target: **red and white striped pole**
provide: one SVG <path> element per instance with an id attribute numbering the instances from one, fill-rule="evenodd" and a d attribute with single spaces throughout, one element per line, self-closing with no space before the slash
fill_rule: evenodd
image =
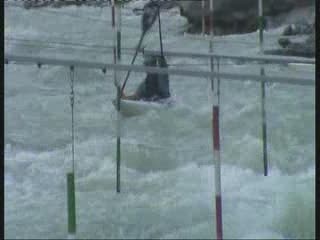
<path id="1" fill-rule="evenodd" d="M 222 209 L 221 186 L 221 172 L 220 149 L 220 144 L 219 121 L 219 84 L 215 84 L 215 89 L 212 84 L 212 91 L 213 96 L 212 101 L 213 101 L 212 114 L 212 127 L 213 145 L 213 149 L 215 164 L 215 198 L 216 220 L 216 239 L 223 239 L 223 232 L 222 213 Z M 210 52 L 213 53 L 213 0 L 210 0 Z M 213 71 L 213 63 L 212 65 L 213 60 L 211 58 L 211 71 Z"/>

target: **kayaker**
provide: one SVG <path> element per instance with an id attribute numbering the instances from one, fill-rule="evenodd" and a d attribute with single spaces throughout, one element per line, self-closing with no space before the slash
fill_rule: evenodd
<path id="1" fill-rule="evenodd" d="M 147 75 L 143 82 L 139 85 L 136 91 L 133 95 L 127 96 L 123 93 L 121 99 L 137 100 L 150 101 L 158 101 L 162 99 L 170 98 L 169 83 L 169 78 L 168 74 L 152 73 L 147 73 Z M 154 67 L 158 66 L 163 68 L 167 68 L 168 66 L 164 56 L 147 55 L 149 56 L 145 56 L 144 63 L 145 66 Z"/>

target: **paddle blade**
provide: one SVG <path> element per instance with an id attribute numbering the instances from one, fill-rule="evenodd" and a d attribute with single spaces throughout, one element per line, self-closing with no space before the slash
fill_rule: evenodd
<path id="1" fill-rule="evenodd" d="M 157 3 L 153 2 L 146 3 L 143 9 L 143 14 L 141 23 L 142 29 L 142 33 L 146 33 L 152 26 L 156 20 L 158 15 L 158 9 L 159 7 Z"/>

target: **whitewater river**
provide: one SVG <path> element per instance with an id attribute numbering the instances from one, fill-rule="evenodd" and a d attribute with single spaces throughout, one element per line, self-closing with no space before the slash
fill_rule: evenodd
<path id="1" fill-rule="evenodd" d="M 121 193 L 117 194 L 115 189 L 116 171 L 115 157 L 116 151 L 116 112 L 111 102 L 116 96 L 111 70 L 104 74 L 99 70 L 75 69 L 75 165 L 77 220 L 77 238 L 87 239 L 122 238 L 215 238 L 214 164 L 212 152 L 210 86 L 207 79 L 176 76 L 170 76 L 170 87 L 176 103 L 171 109 L 160 111 L 151 111 L 144 115 L 122 119 L 122 144 Z M 222 198 L 224 237 L 236 239 L 246 238 L 315 238 L 315 87 L 273 83 L 266 86 L 266 108 L 268 139 L 269 176 L 263 176 L 260 99 L 260 84 L 252 81 L 239 82 L 221 79 L 221 124 Z M 34 65 L 9 64 L 5 66 L 5 238 L 67 238 L 66 174 L 71 168 L 71 119 L 69 70 L 65 67 L 43 66 L 39 69 Z M 112 44 L 110 8 L 83 7 L 45 8 L 27 10 L 15 5 L 5 5 L 5 52 L 12 54 L 108 62 L 112 61 L 111 51 L 106 47 Z M 204 40 L 195 40 L 193 36 L 183 34 L 187 21 L 179 15 L 178 8 L 162 12 L 163 43 L 165 50 L 200 52 L 208 52 L 208 42 Z M 230 54 L 258 54 L 258 33 L 216 37 L 214 41 L 214 52 Z M 124 47 L 135 47 L 140 36 L 140 16 L 135 16 L 129 8 L 142 6 L 137 0 L 122 11 L 122 34 Z M 314 69 L 265 64 L 266 75 L 294 77 L 315 78 Z M 208 70 L 208 62 L 202 59 L 167 57 L 168 64 L 179 69 Z M 260 67 L 255 63 L 251 65 L 239 62 L 223 61 L 220 68 L 222 72 L 234 72 L 259 75 Z M 153 28 L 145 43 L 146 48 L 159 49 L 157 28 Z M 132 73 L 125 92 L 132 92 L 146 74 Z M 281 31 L 279 27 L 266 33 L 266 48 L 276 46 L 277 36 Z M 122 55 L 122 63 L 130 63 L 133 54 Z M 143 56 L 139 55 L 136 64 L 141 64 Z"/>

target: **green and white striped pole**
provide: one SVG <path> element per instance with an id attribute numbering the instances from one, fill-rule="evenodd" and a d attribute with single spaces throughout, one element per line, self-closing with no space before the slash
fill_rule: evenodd
<path id="1" fill-rule="evenodd" d="M 265 100 L 265 82 L 261 80 L 261 111 L 262 117 L 261 115 L 262 121 L 262 133 L 263 153 L 264 174 L 264 176 L 268 176 L 268 169 L 267 148 L 267 130 L 266 121 Z M 263 5 L 263 1 L 259 0 L 258 8 L 259 14 L 258 20 L 259 30 L 259 46 L 260 54 L 263 54 L 263 44 L 264 40 L 263 35 L 264 26 Z M 260 75 L 263 76 L 265 75 L 265 71 L 263 66 L 261 66 L 260 71 Z"/>
<path id="2" fill-rule="evenodd" d="M 74 171 L 75 173 L 74 146 L 74 68 L 72 65 L 70 68 L 70 79 L 71 85 L 70 83 L 71 88 L 70 97 L 71 112 L 72 120 L 71 118 L 72 126 L 72 171 L 67 173 L 67 196 L 68 216 L 68 239 L 73 239 L 75 238 L 76 230 L 76 208 L 75 187 L 75 176 Z"/>
<path id="3" fill-rule="evenodd" d="M 67 193 L 68 213 L 68 239 L 73 239 L 75 238 L 76 230 L 76 215 L 75 196 L 75 185 L 74 172 L 71 172 L 67 173 Z"/>

